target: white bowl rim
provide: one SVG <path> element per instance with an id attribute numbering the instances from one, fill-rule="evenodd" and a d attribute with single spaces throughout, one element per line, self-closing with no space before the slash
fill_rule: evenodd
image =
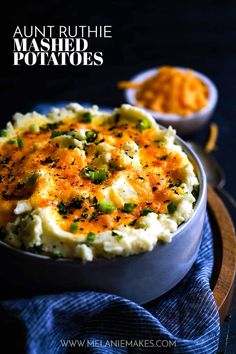
<path id="1" fill-rule="evenodd" d="M 195 112 L 188 116 L 183 116 L 176 114 L 172 114 L 157 112 L 148 109 L 144 107 L 139 107 L 144 109 L 154 117 L 154 118 L 164 122 L 167 121 L 177 122 L 182 121 L 188 121 L 193 120 L 197 117 L 199 119 L 209 113 L 215 108 L 218 98 L 218 92 L 216 87 L 214 83 L 204 74 L 190 68 L 184 67 L 180 67 L 176 66 L 175 68 L 184 71 L 191 71 L 207 86 L 209 93 L 208 104 L 197 112 Z M 160 70 L 160 66 L 155 68 L 148 69 L 137 74 L 130 79 L 131 82 L 139 83 L 144 81 L 152 76 Z M 132 105 L 136 106 L 136 99 L 135 97 L 137 89 L 134 88 L 125 90 L 125 98 L 127 102 Z"/>

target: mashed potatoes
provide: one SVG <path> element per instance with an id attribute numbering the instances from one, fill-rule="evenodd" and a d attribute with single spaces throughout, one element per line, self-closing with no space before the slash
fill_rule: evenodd
<path id="1" fill-rule="evenodd" d="M 158 240 L 170 242 L 173 235 L 179 225 L 191 217 L 195 200 L 195 192 L 198 182 L 192 165 L 180 146 L 175 143 L 175 131 L 171 128 L 162 131 L 149 114 L 138 108 L 124 105 L 110 113 L 100 112 L 96 106 L 88 109 L 76 104 L 70 104 L 65 109 L 54 109 L 46 116 L 35 112 L 24 115 L 16 114 L 13 118 L 13 124 L 9 123 L 5 130 L 0 131 L 0 163 L 1 167 L 0 182 L 0 225 L 4 241 L 12 246 L 33 252 L 47 255 L 57 258 L 68 257 L 91 261 L 95 258 L 119 255 L 126 256 L 152 250 Z"/>

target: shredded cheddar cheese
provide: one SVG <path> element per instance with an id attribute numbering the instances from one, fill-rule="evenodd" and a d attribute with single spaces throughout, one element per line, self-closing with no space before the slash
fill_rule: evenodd
<path id="1" fill-rule="evenodd" d="M 179 115 L 183 117 L 189 117 L 191 114 L 200 110 L 207 105 L 208 99 L 208 90 L 204 83 L 190 70 L 185 71 L 172 67 L 166 66 L 159 69 L 156 74 L 141 83 L 122 81 L 118 84 L 118 88 L 125 89 L 132 88 L 137 89 L 136 98 L 136 102 L 137 106 L 144 107 L 156 112 Z"/>
<path id="2" fill-rule="evenodd" d="M 218 125 L 215 123 L 211 123 L 210 126 L 210 132 L 208 140 L 205 147 L 205 151 L 209 153 L 216 149 L 216 144 L 218 136 Z"/>
<path id="3" fill-rule="evenodd" d="M 0 226 L 4 233 L 6 242 L 15 246 L 32 250 L 37 249 L 46 254 L 54 254 L 55 249 L 65 256 L 79 257 L 88 260 L 101 255 L 106 256 L 118 252 L 125 255 L 152 248 L 157 241 L 159 231 L 160 237 L 170 237 L 170 229 L 174 229 L 191 215 L 194 198 L 191 192 L 198 183 L 191 164 L 180 146 L 174 144 L 174 132 L 171 128 L 165 131 L 159 129 L 154 120 L 140 109 L 125 105 L 111 114 L 102 113 L 94 108 L 89 110 L 77 105 L 71 105 L 66 109 L 57 111 L 46 116 L 41 116 L 34 113 L 24 116 L 16 116 L 14 125 L 1 132 L 0 145 Z M 145 218 L 150 218 L 150 212 L 157 218 L 160 214 L 171 225 L 164 233 L 157 229 L 151 232 Z M 121 238 L 125 242 L 137 242 L 138 249 L 133 246 L 121 245 Z M 138 238 L 126 238 L 131 232 L 136 233 Z M 175 214 L 177 221 L 168 220 Z M 181 211 L 185 202 L 185 214 Z M 141 242 L 140 237 L 147 240 Z"/>

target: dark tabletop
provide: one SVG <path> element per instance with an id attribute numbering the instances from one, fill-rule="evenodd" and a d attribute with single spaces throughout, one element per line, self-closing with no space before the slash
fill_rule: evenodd
<path id="1" fill-rule="evenodd" d="M 116 106 L 124 102 L 123 93 L 116 88 L 118 81 L 128 79 L 138 72 L 158 65 L 171 65 L 189 67 L 203 72 L 214 81 L 219 91 L 219 101 L 212 120 L 219 125 L 218 149 L 213 153 L 226 173 L 227 179 L 226 188 L 235 198 L 236 194 L 235 172 L 236 168 L 236 140 L 235 136 L 236 128 L 236 5 L 234 1 L 209 1 L 199 2 L 167 1 L 152 1 L 146 0 L 139 6 L 136 1 L 127 0 L 90 2 L 55 0 L 50 1 L 42 0 L 37 2 L 27 1 L 7 4 L 6 8 L 0 12 L 8 21 L 2 28 L 0 82 L 1 96 L 1 127 L 10 119 L 13 113 L 17 111 L 24 113 L 30 111 L 34 105 L 43 102 L 71 101 L 90 102 L 100 105 Z M 113 25 L 113 39 L 92 41 L 91 46 L 95 49 L 102 49 L 104 53 L 104 65 L 99 67 L 84 66 L 72 67 L 12 67 L 13 33 L 16 25 L 27 25 L 44 25 L 79 25 L 83 24 L 96 25 Z M 234 300 L 230 314 L 222 330 L 221 350 L 228 354 L 236 353 L 236 300 Z M 209 131 L 208 125 L 192 138 L 202 144 L 206 142 Z"/>

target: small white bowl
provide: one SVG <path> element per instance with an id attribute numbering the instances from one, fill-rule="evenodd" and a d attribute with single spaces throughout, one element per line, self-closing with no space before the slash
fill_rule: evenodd
<path id="1" fill-rule="evenodd" d="M 168 127 L 170 125 L 177 130 L 177 134 L 182 135 L 188 135 L 194 133 L 207 123 L 211 116 L 214 111 L 218 98 L 218 92 L 216 87 L 212 81 L 207 77 L 201 73 L 191 69 L 195 76 L 197 77 L 207 86 L 209 94 L 208 103 L 205 107 L 198 111 L 193 113 L 187 117 L 183 117 L 177 114 L 171 114 L 155 112 L 145 108 L 144 109 L 148 112 L 155 118 L 157 122 L 163 125 Z M 142 72 L 131 78 L 130 82 L 142 82 L 146 80 L 156 74 L 159 70 L 159 68 L 154 68 Z M 125 90 L 125 99 L 129 104 L 136 105 L 136 97 L 137 89 L 129 89 Z M 191 70 L 187 68 L 177 67 L 177 69 L 184 71 Z"/>

